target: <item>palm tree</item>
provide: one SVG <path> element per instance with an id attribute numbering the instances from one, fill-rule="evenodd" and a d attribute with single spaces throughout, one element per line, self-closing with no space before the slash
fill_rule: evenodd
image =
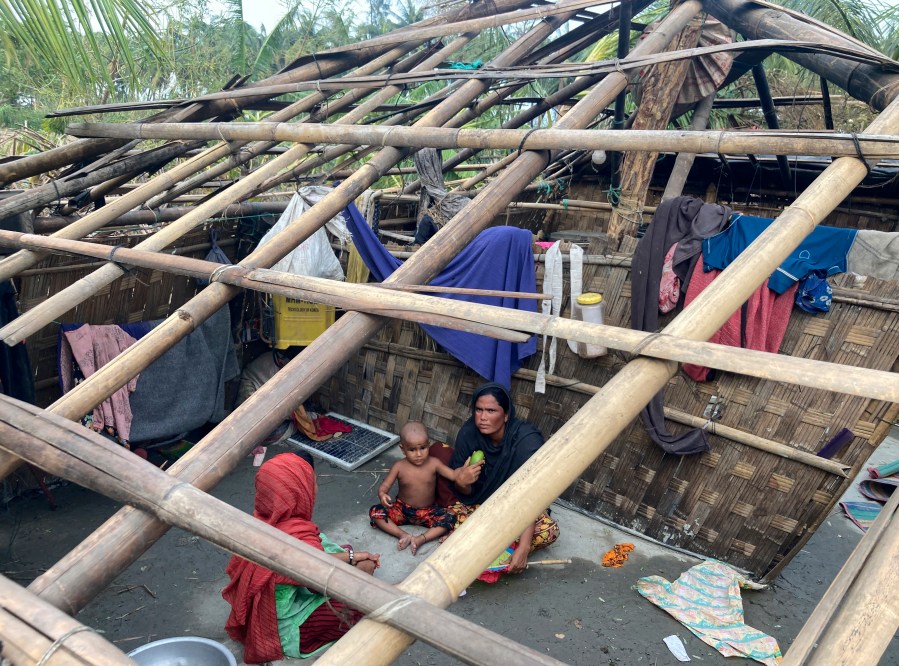
<path id="1" fill-rule="evenodd" d="M 161 59 L 163 52 L 153 9 L 143 0 L 12 0 L 0 0 L 0 37 L 5 55 L 1 71 L 4 79 L 12 69 L 42 74 L 42 83 L 55 85 L 81 98 L 110 96 L 115 90 L 137 93 L 140 89 L 139 69 L 134 58 L 136 42 L 148 52 Z"/>

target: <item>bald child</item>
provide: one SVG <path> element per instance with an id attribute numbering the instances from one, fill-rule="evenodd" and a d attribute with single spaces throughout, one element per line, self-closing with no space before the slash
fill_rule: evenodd
<path id="1" fill-rule="evenodd" d="M 398 538 L 397 550 L 403 550 L 410 546 L 413 556 L 423 544 L 447 534 L 454 527 L 454 516 L 444 508 L 436 505 L 437 475 L 455 482 L 456 472 L 428 454 L 431 443 L 424 425 L 416 420 L 405 424 L 400 432 L 400 448 L 405 458 L 394 463 L 378 491 L 380 504 L 371 507 L 369 514 L 371 525 Z M 424 526 L 428 528 L 423 534 L 412 536 L 400 527 L 407 524 Z M 392 500 L 389 494 L 395 481 L 399 484 L 396 499 Z"/>

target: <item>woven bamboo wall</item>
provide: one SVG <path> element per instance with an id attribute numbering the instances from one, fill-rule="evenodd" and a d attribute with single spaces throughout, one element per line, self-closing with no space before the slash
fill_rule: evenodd
<path id="1" fill-rule="evenodd" d="M 773 577 L 815 530 L 850 481 L 846 479 L 715 435 L 711 436 L 712 452 L 685 458 L 663 454 L 635 421 L 562 496 L 589 512 L 642 532 L 659 541 L 724 560 L 763 576 Z M 423 420 L 434 439 L 451 442 L 468 413 L 471 393 L 482 380 L 442 352 L 415 325 L 392 322 L 321 389 L 320 398 L 326 407 L 393 431 L 409 419 Z M 667 386 L 666 405 L 700 417 L 713 394 L 723 401 L 722 424 L 813 453 L 844 426 L 857 435 L 835 458 L 857 469 L 886 434 L 896 414 L 895 405 L 728 374 L 700 385 L 680 373 Z M 877 307 L 864 307 L 837 299 L 830 313 L 813 317 L 795 309 L 780 353 L 890 371 L 899 355 L 899 303 L 895 302 L 896 284 L 870 279 L 857 283 L 848 275 L 833 280 L 840 296 L 876 303 Z M 549 385 L 545 395 L 535 395 L 531 380 L 514 379 L 513 390 L 519 415 L 536 424 L 548 438 L 587 401 L 589 395 Z M 629 268 L 585 265 L 585 289 L 604 293 L 606 323 L 628 327 L 630 314 Z M 591 362 L 578 358 L 560 341 L 555 375 L 601 387 L 628 359 L 615 351 Z M 896 213 L 867 206 L 867 215 L 837 210 L 826 223 L 893 231 Z M 550 229 L 603 229 L 607 219 L 592 212 L 555 213 L 547 222 Z M 602 199 L 602 183 L 580 185 L 567 194 L 571 199 Z M 775 216 L 778 208 L 747 208 L 754 214 Z M 604 253 L 602 238 L 594 238 L 588 253 Z M 670 431 L 679 432 L 686 428 L 669 421 Z M 540 352 L 527 366 L 535 370 Z"/>
<path id="2" fill-rule="evenodd" d="M 95 324 L 103 324 L 148 321 L 167 317 L 197 292 L 195 279 L 147 269 L 134 269 L 110 285 L 28 339 L 27 343 L 37 390 L 37 405 L 46 407 L 59 397 L 57 357 L 57 336 L 59 323 L 81 322 Z M 20 312 L 27 311 L 70 284 L 99 268 L 103 263 L 83 258 L 53 255 L 18 278 Z M 210 249 L 207 227 L 190 232 L 172 246 L 187 257 L 204 258 Z M 91 238 L 91 242 L 132 247 L 149 235 L 148 231 L 138 229 L 123 235 Z M 215 222 L 223 239 L 228 239 L 235 235 L 236 221 Z M 221 247 L 233 260 L 235 244 L 230 240 L 222 240 Z"/>

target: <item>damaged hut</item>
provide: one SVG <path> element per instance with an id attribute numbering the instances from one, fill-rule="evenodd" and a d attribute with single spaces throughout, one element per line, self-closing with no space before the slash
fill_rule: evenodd
<path id="1" fill-rule="evenodd" d="M 442 610 L 554 499 L 675 548 L 725 562 L 771 582 L 815 532 L 897 417 L 899 325 L 896 189 L 899 63 L 825 25 L 758 0 L 685 0 L 643 31 L 633 47 L 621 37 L 615 59 L 585 62 L 575 57 L 616 30 L 626 37 L 648 2 L 565 1 L 548 4 L 500 0 L 467 5 L 378 38 L 300 58 L 272 77 L 170 105 L 140 122 L 70 124 L 72 143 L 0 164 L 3 284 L 4 397 L 0 406 L 0 476 L 27 486 L 55 474 L 130 504 L 27 588 L 5 594 L 3 609 L 25 620 L 0 634 L 13 663 L 40 663 L 51 650 L 91 664 L 129 663 L 99 637 L 73 636 L 76 613 L 174 524 L 371 614 L 322 656 L 322 663 L 389 663 L 417 638 L 469 663 L 548 663 L 547 657 Z M 510 386 L 517 412 L 546 434 L 546 444 L 399 587 L 368 578 L 212 500 L 206 493 L 307 401 L 392 434 L 409 419 L 423 422 L 433 439 L 451 443 L 470 412 L 471 393 L 486 379 Z M 886 506 L 782 662 L 876 664 L 896 630 L 897 494 Z M 763 63 L 774 52 L 821 77 L 823 117 L 831 118 L 829 84 L 870 106 L 874 118 L 863 132 L 780 130 Z M 708 130 L 711 112 L 733 103 L 717 91 L 744 76 L 752 79 L 766 129 Z M 444 66 L 487 28 L 526 22 L 529 27 L 489 62 L 475 69 Z M 291 349 L 235 401 L 232 381 L 262 348 Z M 162 474 L 145 459 L 210 421 L 217 424 Z M 475 122 L 498 104 L 518 109 L 500 128 L 484 129 Z M 415 104 L 390 104 L 403 90 L 438 82 Z M 535 98 L 524 95 L 533 80 L 556 81 L 553 93 Z M 240 112 L 261 107 L 278 109 L 258 122 L 241 122 Z M 70 114 L 130 110 L 126 105 L 70 110 Z"/>

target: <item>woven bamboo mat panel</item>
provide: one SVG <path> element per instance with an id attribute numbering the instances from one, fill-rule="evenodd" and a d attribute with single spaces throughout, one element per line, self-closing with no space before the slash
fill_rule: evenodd
<path id="1" fill-rule="evenodd" d="M 27 342 L 32 368 L 35 373 L 38 405 L 47 406 L 59 397 L 57 357 L 57 336 L 59 324 L 81 322 L 95 324 L 128 323 L 165 318 L 198 292 L 193 278 L 147 269 L 132 269 L 118 280 L 100 290 L 95 296 L 78 305 L 59 319 L 28 338 Z M 75 281 L 98 269 L 103 264 L 86 258 L 52 255 L 21 278 L 19 304 L 20 311 L 27 311 Z M 196 258 L 204 258 L 210 249 L 207 229 L 200 228 L 189 233 L 171 247 L 175 248 L 196 247 L 182 254 Z M 91 242 L 132 247 L 147 237 L 147 232 L 134 235 L 93 238 Z M 223 239 L 234 235 L 235 222 L 231 220 L 217 224 Z M 223 242 L 222 247 L 233 261 L 233 243 Z"/>
<path id="2" fill-rule="evenodd" d="M 562 497 L 591 513 L 640 532 L 658 541 L 733 563 L 760 576 L 773 576 L 805 543 L 849 484 L 848 479 L 712 434 L 710 453 L 687 457 L 669 456 L 650 441 L 637 419 L 580 476 Z M 472 390 L 483 381 L 442 351 L 413 323 L 391 322 L 320 390 L 324 406 L 394 432 L 409 419 L 422 420 L 435 440 L 452 441 L 469 412 Z M 713 395 L 723 407 L 720 423 L 813 454 L 844 426 L 853 431 L 855 438 L 834 457 L 857 471 L 885 435 L 897 413 L 896 405 L 723 373 L 714 381 L 699 384 L 679 373 L 667 386 L 665 405 L 701 417 Z M 858 282 L 848 275 L 832 279 L 839 295 L 830 313 L 813 316 L 794 310 L 780 353 L 862 367 L 891 370 L 899 354 L 899 304 L 894 283 L 870 279 Z M 544 395 L 535 395 L 533 381 L 515 378 L 512 387 L 519 415 L 535 424 L 548 438 L 588 401 L 589 395 L 550 385 Z M 628 267 L 585 266 L 585 289 L 604 294 L 606 323 L 629 327 L 631 293 Z M 614 350 L 601 359 L 585 360 L 570 352 L 565 341 L 558 341 L 555 375 L 601 388 L 629 359 Z M 609 215 L 600 211 L 547 215 L 547 231 L 603 229 Z M 570 192 L 571 198 L 604 200 L 604 184 L 581 184 Z M 605 253 L 603 238 L 594 236 L 588 253 Z M 885 231 L 895 222 L 888 217 L 870 216 Z M 752 214 L 776 216 L 778 209 L 758 209 Z M 670 432 L 682 432 L 688 428 L 668 420 Z M 525 367 L 536 370 L 540 349 Z M 563 316 L 568 316 L 567 281 Z M 537 263 L 538 285 L 542 279 L 542 263 Z M 874 304 L 861 307 L 855 300 Z"/>

